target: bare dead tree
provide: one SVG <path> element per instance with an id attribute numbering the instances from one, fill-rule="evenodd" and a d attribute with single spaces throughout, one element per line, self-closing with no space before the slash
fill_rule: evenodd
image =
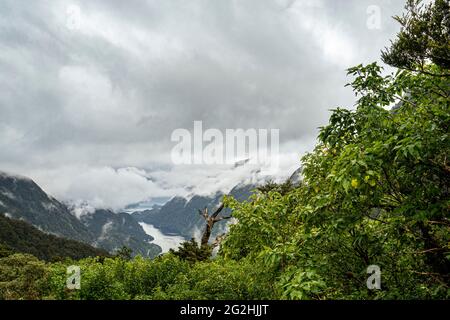
<path id="1" fill-rule="evenodd" d="M 216 209 L 212 215 L 209 215 L 208 210 L 209 209 L 205 207 L 203 210 L 199 210 L 199 214 L 204 218 L 206 222 L 206 226 L 201 239 L 201 246 L 207 246 L 211 235 L 214 224 L 220 221 L 231 218 L 231 214 L 230 216 L 219 216 L 219 215 L 224 208 L 224 204 L 222 202 L 217 209 Z M 218 239 L 216 239 L 216 242 L 221 241 Z"/>
<path id="2" fill-rule="evenodd" d="M 226 234 L 225 233 L 221 233 L 223 234 L 218 235 L 214 241 L 213 240 L 212 247 L 214 248 L 220 245 L 221 243 L 225 238 Z"/>

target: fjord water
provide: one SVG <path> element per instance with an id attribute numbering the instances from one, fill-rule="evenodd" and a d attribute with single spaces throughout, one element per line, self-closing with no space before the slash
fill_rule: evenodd
<path id="1" fill-rule="evenodd" d="M 174 235 L 168 235 L 164 234 L 158 229 L 151 224 L 144 223 L 143 222 L 138 223 L 143 227 L 144 231 L 149 235 L 150 235 L 155 239 L 150 243 L 154 243 L 162 248 L 162 253 L 168 252 L 171 248 L 175 249 L 185 240 L 183 237 Z"/>

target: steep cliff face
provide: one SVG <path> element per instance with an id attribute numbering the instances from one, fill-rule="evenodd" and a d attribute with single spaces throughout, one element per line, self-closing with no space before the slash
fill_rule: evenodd
<path id="1" fill-rule="evenodd" d="M 73 240 L 63 238 L 48 234 L 41 231 L 26 222 L 8 218 L 0 213 L 0 248 L 9 252 L 18 252 L 31 254 L 40 259 L 51 261 L 68 258 L 77 259 L 98 256 L 108 256 L 109 254 L 104 250 L 93 247 L 85 243 Z"/>

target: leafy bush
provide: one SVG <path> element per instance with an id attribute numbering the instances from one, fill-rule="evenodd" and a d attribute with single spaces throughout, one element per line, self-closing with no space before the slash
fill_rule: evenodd
<path id="1" fill-rule="evenodd" d="M 26 254 L 13 254 L 0 259 L 0 299 L 21 299 L 19 300 L 41 299 L 46 292 L 48 272 L 45 262 L 39 261 L 36 257 Z"/>

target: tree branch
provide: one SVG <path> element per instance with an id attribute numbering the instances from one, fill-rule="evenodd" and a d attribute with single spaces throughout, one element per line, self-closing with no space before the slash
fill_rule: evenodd
<path id="1" fill-rule="evenodd" d="M 225 204 L 221 203 L 214 213 L 210 216 L 213 218 L 217 217 L 219 213 L 223 210 L 224 206 L 224 205 Z"/>

